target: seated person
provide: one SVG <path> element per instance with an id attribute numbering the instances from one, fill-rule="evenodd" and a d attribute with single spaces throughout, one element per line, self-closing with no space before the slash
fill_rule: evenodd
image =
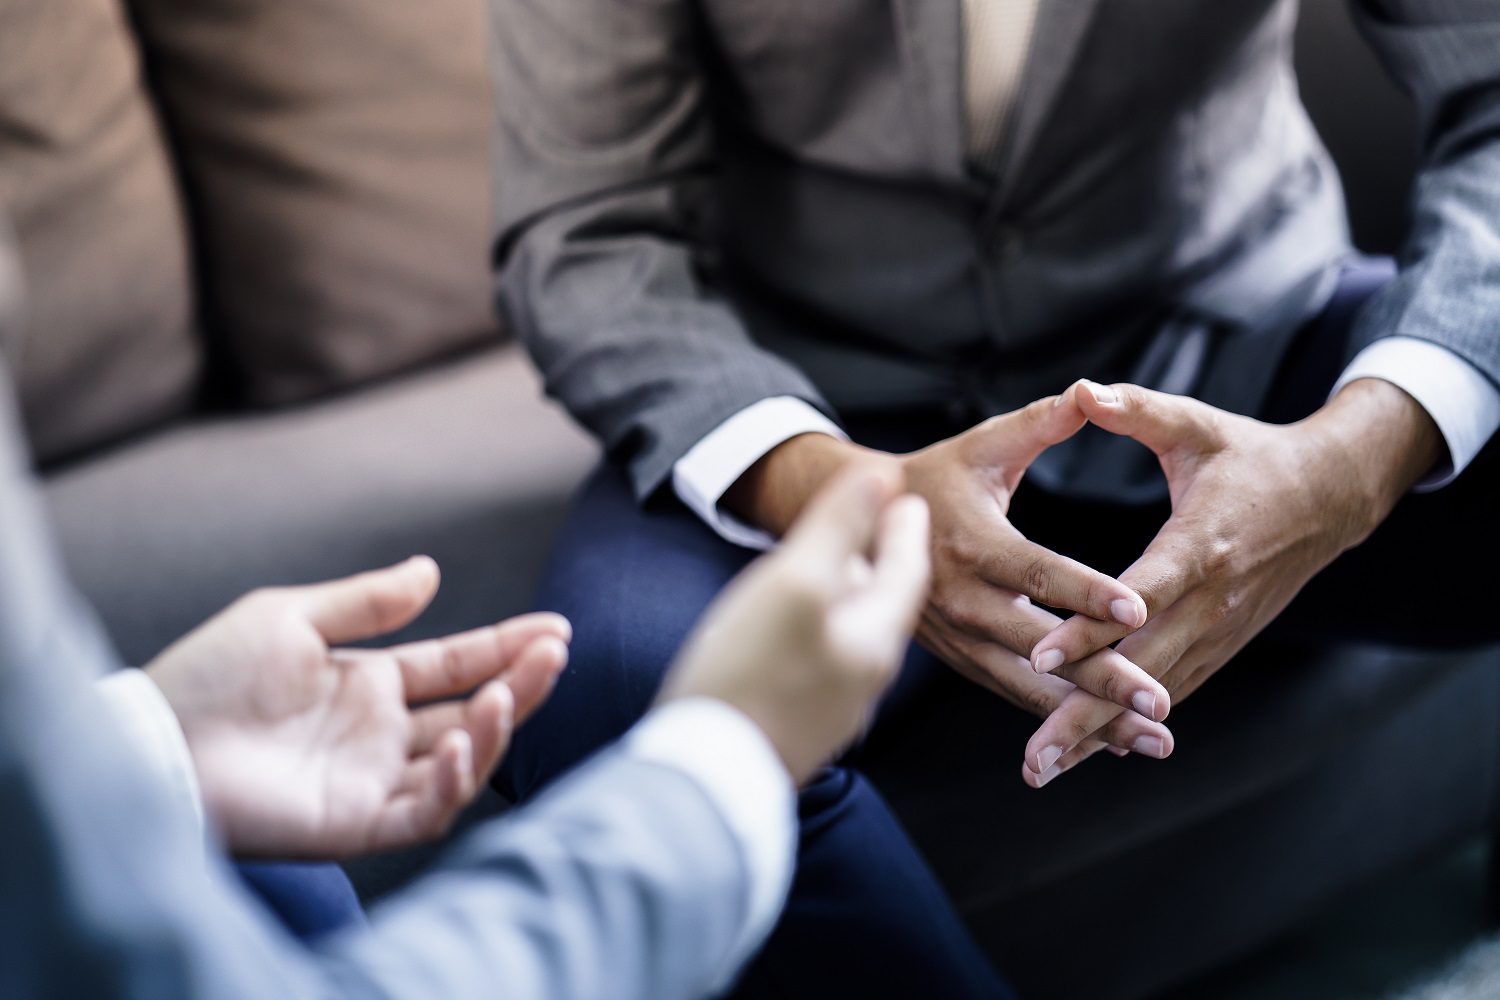
<path id="1" fill-rule="evenodd" d="M 180 727 L 193 763 L 187 794 L 173 789 L 100 702 L 97 679 L 117 664 L 61 575 L 23 460 L 0 365 L 0 813 L 6 816 L 0 898 L 0 995 L 184 997 L 696 997 L 724 988 L 776 919 L 789 883 L 794 843 L 794 788 L 857 736 L 896 668 L 927 583 L 927 509 L 881 470 L 855 470 L 829 489 L 780 551 L 748 571 L 712 611 L 669 675 L 657 705 L 629 734 L 526 808 L 471 832 L 433 873 L 379 908 L 370 923 L 304 944 L 289 938 L 226 872 L 223 851 L 333 858 L 410 842 L 439 832 L 504 752 L 513 729 L 542 703 L 566 657 L 567 623 L 554 615 L 529 616 L 463 635 L 380 650 L 337 649 L 412 619 L 437 589 L 436 566 L 424 559 L 329 584 L 255 592 L 122 682 L 149 703 L 156 684 Z M 190 804 L 192 780 L 223 843 L 207 842 Z"/>
<path id="2" fill-rule="evenodd" d="M 608 451 L 560 536 L 539 600 L 578 623 L 573 652 L 592 667 L 548 705 L 502 764 L 499 787 L 524 798 L 635 721 L 696 614 L 757 548 L 772 545 L 823 481 L 851 461 L 896 465 L 933 510 L 933 586 L 906 669 L 871 734 L 945 724 L 944 706 L 917 696 L 953 690 L 951 671 L 1038 719 L 1029 736 L 992 779 L 1046 787 L 1102 750 L 1157 761 L 1176 750 L 1163 722 L 1273 622 L 1306 638 L 1451 645 L 1500 637 L 1467 565 L 1495 561 L 1496 464 L 1479 457 L 1500 419 L 1500 3 L 1360 0 L 1350 4 L 1365 37 L 1417 104 L 1424 157 L 1400 264 L 1353 253 L 1339 178 L 1301 103 L 1292 58 L 1297 3 L 1099 3 L 1092 1 L 491 0 L 496 107 L 496 281 L 504 308 L 555 396 Z M 801 793 L 802 855 L 786 917 L 744 980 L 747 993 L 781 997 L 781 981 L 830 992 L 985 996 L 964 972 L 983 961 L 901 825 L 849 759 Z M 1035 399 L 1080 392 L 1095 428 L 1057 436 Z M 1101 818 L 1143 791 L 1142 777 L 1099 806 Z M 1084 376 L 1116 386 L 1069 388 Z"/>
<path id="3" fill-rule="evenodd" d="M 1350 244 L 1340 181 L 1301 104 L 1292 60 L 1295 2 L 1180 3 L 683 0 L 492 0 L 496 108 L 497 284 L 508 315 L 555 396 L 608 450 L 561 534 L 539 599 L 576 622 L 575 658 L 590 665 L 526 730 L 500 770 L 499 788 L 524 798 L 636 721 L 697 614 L 757 549 L 773 545 L 823 482 L 850 461 L 897 466 L 932 509 L 934 585 L 903 675 L 870 736 L 944 728 L 952 698 L 1001 698 L 1039 720 L 976 796 L 1050 785 L 1104 749 L 1137 760 L 1096 815 L 1132 805 L 1176 744 L 1162 723 L 1272 623 L 1303 638 L 1450 645 L 1500 637 L 1468 566 L 1494 561 L 1497 464 L 1481 455 L 1500 420 L 1500 4 L 1362 0 L 1350 4 L 1364 35 L 1418 107 L 1424 157 L 1400 262 L 1359 257 Z M 852 759 L 803 790 L 800 871 L 782 924 L 743 981 L 747 995 L 781 996 L 786 980 L 829 992 L 987 996 L 980 955 L 921 854 Z M 1067 394 L 1098 426 L 1064 434 L 1035 399 Z"/>

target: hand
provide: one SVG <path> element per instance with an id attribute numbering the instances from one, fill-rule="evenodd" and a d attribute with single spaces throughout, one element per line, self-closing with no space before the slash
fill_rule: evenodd
<path id="1" fill-rule="evenodd" d="M 1359 380 L 1347 387 L 1317 414 L 1295 425 L 1272 425 L 1222 411 L 1189 398 L 1166 395 L 1130 385 L 1104 387 L 1081 382 L 1073 391 L 1085 416 L 1105 430 L 1135 438 L 1157 454 L 1169 485 L 1173 514 L 1144 553 L 1120 578 L 1142 594 L 1150 611 L 1150 624 L 1135 632 L 1082 617 L 1070 618 L 1037 643 L 1031 658 L 1039 673 L 1084 657 L 1119 640 L 1118 651 L 1163 681 L 1175 701 L 1189 696 L 1282 611 L 1312 576 L 1369 535 L 1406 491 L 1436 461 L 1441 440 L 1434 424 L 1415 400 L 1383 380 Z M 1082 738 L 1110 722 L 1111 709 L 1071 698 L 1043 724 L 1028 746 L 1027 759 L 1062 751 L 1046 781 L 1088 756 L 1075 749 Z"/>
<path id="2" fill-rule="evenodd" d="M 875 452 L 824 435 L 810 434 L 786 442 L 757 463 L 725 498 L 731 511 L 775 533 L 784 528 L 814 489 L 841 467 L 852 462 L 884 464 L 906 475 L 909 489 L 927 499 L 932 512 L 934 585 L 916 637 L 958 672 L 1043 718 L 1080 687 L 1087 702 L 1103 701 L 1132 710 L 1116 714 L 1104 739 L 1118 748 L 1160 756 L 1171 753 L 1172 736 L 1160 723 L 1171 707 L 1165 687 L 1123 657 L 1108 648 L 1057 671 L 1058 676 L 1037 676 L 1027 661 L 1033 645 L 1061 621 L 1032 601 L 1138 626 L 1145 621 L 1145 605 L 1129 587 L 1027 540 L 1005 517 L 1010 500 L 1025 471 L 1040 452 L 1074 434 L 1085 421 L 1070 396 L 1046 398 L 921 451 L 901 457 Z"/>
<path id="3" fill-rule="evenodd" d="M 145 669 L 175 711 L 187 738 L 208 813 L 238 856 L 333 859 L 405 846 L 441 834 L 498 763 L 515 727 L 542 703 L 566 661 L 570 627 L 559 615 L 534 614 L 459 635 L 380 650 L 330 649 L 331 644 L 365 639 L 400 628 L 418 616 L 435 595 L 440 577 L 433 561 L 421 556 L 393 567 L 323 584 L 253 591 L 168 649 Z"/>
<path id="4" fill-rule="evenodd" d="M 798 784 L 860 735 L 877 698 L 896 676 L 929 579 L 927 508 L 919 497 L 894 498 L 900 489 L 900 476 L 887 464 L 848 469 L 818 496 L 778 550 L 756 562 L 731 583 L 691 635 L 664 683 L 662 702 L 691 697 L 715 697 L 742 711 L 765 733 Z"/>

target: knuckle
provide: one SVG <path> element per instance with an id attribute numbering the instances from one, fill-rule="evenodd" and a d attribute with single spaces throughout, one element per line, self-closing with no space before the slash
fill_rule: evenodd
<path id="1" fill-rule="evenodd" d="M 959 630 L 966 632 L 972 632 L 982 627 L 984 623 L 984 617 L 977 605 L 968 594 L 953 592 L 946 593 L 938 606 L 939 612 L 944 619 Z"/>
<path id="2" fill-rule="evenodd" d="M 1040 686 L 1025 686 L 1017 695 L 1027 711 L 1038 717 L 1047 717 L 1056 709 L 1057 705 L 1050 693 Z"/>
<path id="3" fill-rule="evenodd" d="M 1034 556 L 1027 561 L 1022 573 L 1022 580 L 1026 594 L 1040 603 L 1049 606 L 1054 606 L 1053 598 L 1054 594 L 1053 577 L 1049 560 L 1044 556 Z"/>
<path id="4" fill-rule="evenodd" d="M 1091 575 L 1086 584 L 1083 591 L 1083 607 L 1074 609 L 1088 614 L 1103 620 L 1109 620 L 1111 615 L 1110 605 L 1112 600 L 1111 592 L 1106 589 L 1104 581 L 1096 575 Z"/>
<path id="5" fill-rule="evenodd" d="M 973 565 L 975 558 L 973 547 L 952 533 L 944 533 L 940 535 L 934 535 L 930 543 L 931 561 L 934 566 L 943 567 L 967 567 Z"/>
<path id="6" fill-rule="evenodd" d="M 1221 626 L 1231 621 L 1236 615 L 1242 603 L 1240 596 L 1234 591 L 1227 591 L 1218 595 L 1209 607 L 1205 616 L 1208 623 L 1212 626 Z"/>
<path id="7" fill-rule="evenodd" d="M 1117 667 L 1111 667 L 1104 672 L 1098 694 L 1106 700 L 1116 704 L 1123 703 L 1129 693 L 1126 679 L 1122 670 Z"/>
<path id="8" fill-rule="evenodd" d="M 990 624 L 989 629 L 997 641 L 1008 650 L 1024 657 L 1029 657 L 1030 648 L 1033 644 L 1029 630 L 1021 623 L 1011 620 L 1002 619 Z"/>
<path id="9" fill-rule="evenodd" d="M 1062 733 L 1070 746 L 1075 746 L 1091 736 L 1095 728 L 1086 720 L 1076 715 L 1071 715 L 1063 719 Z"/>
<path id="10" fill-rule="evenodd" d="M 286 588 L 274 587 L 261 587 L 247 593 L 234 603 L 239 607 L 258 613 L 276 613 L 288 604 L 290 593 Z"/>
<path id="11" fill-rule="evenodd" d="M 1029 424 L 1039 424 L 1045 421 L 1050 415 L 1054 407 L 1050 399 L 1045 397 L 1033 401 L 1024 406 L 1019 412 L 1021 419 Z"/>
<path id="12" fill-rule="evenodd" d="M 933 601 L 939 620 L 949 627 L 964 633 L 974 627 L 975 616 L 972 607 L 954 594 L 945 594 Z"/>
<path id="13" fill-rule="evenodd" d="M 1137 736 L 1141 735 L 1146 731 L 1145 727 L 1133 721 L 1136 717 L 1127 713 L 1122 715 L 1105 727 L 1102 734 L 1106 742 L 1112 745 L 1129 748 Z"/>
<path id="14" fill-rule="evenodd" d="M 1232 540 L 1220 534 L 1216 534 L 1204 544 L 1200 557 L 1200 563 L 1205 574 L 1212 576 L 1218 576 L 1226 574 L 1232 569 L 1237 555 L 1237 547 Z"/>
<path id="15" fill-rule="evenodd" d="M 1228 441 L 1230 436 L 1222 413 L 1209 407 L 1201 407 L 1199 415 L 1199 426 L 1205 442 L 1217 448 L 1222 448 Z"/>
<path id="16" fill-rule="evenodd" d="M 927 592 L 928 605 L 944 608 L 952 604 L 959 589 L 952 577 L 947 575 L 934 575 Z"/>

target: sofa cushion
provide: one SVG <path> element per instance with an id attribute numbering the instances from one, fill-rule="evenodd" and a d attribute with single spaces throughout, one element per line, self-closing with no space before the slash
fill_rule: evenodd
<path id="1" fill-rule="evenodd" d="M 167 151 L 140 77 L 138 57 L 120 0 L 8 0 L 0 6 L 0 214 L 7 215 L 17 231 L 27 302 L 26 333 L 7 346 L 33 448 L 42 461 L 64 457 L 183 412 L 192 402 L 200 356 L 191 325 L 192 307 L 184 221 Z"/>
<path id="2" fill-rule="evenodd" d="M 252 403 L 290 403 L 389 373 L 498 335 L 489 288 L 490 180 L 488 174 L 489 109 L 484 0 L 431 0 L 421 3 L 370 3 L 365 0 L 130 0 L 190 194 L 203 283 L 205 323 Z"/>
<path id="3" fill-rule="evenodd" d="M 536 376 L 518 347 L 507 347 L 315 405 L 192 422 L 67 469 L 45 480 L 45 492 L 72 577 L 94 604 L 127 661 L 140 663 L 238 595 L 261 585 L 312 581 L 368 569 L 424 551 L 439 561 L 445 578 L 436 602 L 407 635 L 458 630 L 524 610 L 567 497 L 596 456 L 596 446 L 555 407 L 543 401 Z"/>
<path id="4" fill-rule="evenodd" d="M 0 357 L 19 354 L 19 345 L 22 298 L 19 259 L 13 230 L 4 216 L 0 214 Z"/>

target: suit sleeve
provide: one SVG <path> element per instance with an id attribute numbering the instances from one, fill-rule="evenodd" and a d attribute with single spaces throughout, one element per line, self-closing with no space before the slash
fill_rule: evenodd
<path id="1" fill-rule="evenodd" d="M 693 780 L 680 769 L 611 750 L 516 816 L 475 832 L 438 871 L 373 916 L 372 929 L 331 941 L 325 960 L 349 994 L 408 997 L 641 1000 L 707 997 L 730 984 L 743 958 L 751 881 L 744 856 L 720 813 Z"/>
<path id="2" fill-rule="evenodd" d="M 1490 0 L 1354 0 L 1359 25 L 1392 74 L 1415 101 L 1420 118 L 1422 162 L 1414 194 L 1412 232 L 1402 251 L 1400 276 L 1365 311 L 1356 330 L 1357 347 L 1388 337 L 1408 337 L 1437 343 L 1470 364 L 1490 382 L 1500 386 L 1500 6 Z"/>
<path id="3" fill-rule="evenodd" d="M 727 418 L 762 399 L 789 395 L 829 411 L 821 396 L 799 369 L 754 344 L 737 314 L 703 277 L 701 216 L 715 164 L 702 31 L 690 0 L 491 0 L 496 116 L 497 283 L 502 308 L 544 376 L 547 389 L 629 469 L 636 493 L 643 498 L 664 483 L 678 458 Z"/>

